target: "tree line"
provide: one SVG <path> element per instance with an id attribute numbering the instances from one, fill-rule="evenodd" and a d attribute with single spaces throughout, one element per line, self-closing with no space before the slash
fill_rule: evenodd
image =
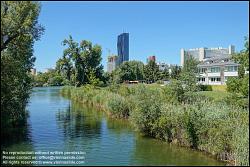
<path id="1" fill-rule="evenodd" d="M 154 83 L 163 80 L 176 79 L 180 77 L 181 69 L 178 65 L 171 67 L 171 73 L 169 73 L 169 69 L 159 70 L 159 66 L 157 65 L 155 61 L 150 61 L 145 65 L 140 61 L 128 61 L 124 62 L 115 69 L 112 73 L 104 72 L 103 67 L 101 63 L 102 57 L 102 49 L 100 45 L 94 45 L 89 41 L 83 40 L 79 43 L 73 40 L 72 36 L 69 36 L 69 39 L 65 39 L 62 44 L 67 47 L 63 52 L 62 57 L 57 60 L 55 69 L 49 71 L 44 73 L 38 73 L 38 75 L 33 77 L 35 86 L 54 86 L 71 85 L 77 87 L 82 86 L 88 84 L 94 85 L 103 86 L 110 84 L 117 84 L 122 83 L 126 81 L 137 80 L 143 80 L 148 83 Z"/>

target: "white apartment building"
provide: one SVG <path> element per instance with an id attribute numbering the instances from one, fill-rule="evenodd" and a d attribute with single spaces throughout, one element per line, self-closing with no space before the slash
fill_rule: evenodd
<path id="1" fill-rule="evenodd" d="M 198 77 L 198 81 L 200 84 L 209 85 L 225 85 L 228 78 L 238 76 L 238 68 L 239 64 L 235 63 L 231 58 L 231 56 L 235 51 L 235 47 L 232 45 L 230 45 L 229 48 L 221 48 L 223 47 L 215 48 L 201 48 L 191 49 L 187 50 L 181 49 L 181 66 L 185 65 L 184 64 L 185 59 L 186 59 L 191 55 L 195 58 L 200 61 L 199 65 L 198 66 L 199 73 Z"/>

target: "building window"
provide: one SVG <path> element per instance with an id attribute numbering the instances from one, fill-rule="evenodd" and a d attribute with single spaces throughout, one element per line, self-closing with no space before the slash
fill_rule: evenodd
<path id="1" fill-rule="evenodd" d="M 199 73 L 206 73 L 207 69 L 205 68 L 199 68 Z"/>
<path id="2" fill-rule="evenodd" d="M 221 78 L 217 77 L 213 77 L 215 78 L 210 78 L 211 82 L 220 82 L 221 80 Z"/>
<path id="3" fill-rule="evenodd" d="M 201 82 L 205 82 L 205 78 L 199 78 L 198 81 Z"/>
<path id="4" fill-rule="evenodd" d="M 212 73 L 216 73 L 220 72 L 220 67 L 212 67 L 208 69 L 208 72 Z"/>
<path id="5" fill-rule="evenodd" d="M 234 72 L 238 71 L 238 67 L 236 66 L 226 66 L 225 69 L 226 72 Z"/>

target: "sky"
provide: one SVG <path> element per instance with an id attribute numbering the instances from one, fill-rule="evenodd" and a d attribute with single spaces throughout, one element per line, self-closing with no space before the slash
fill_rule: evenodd
<path id="1" fill-rule="evenodd" d="M 117 55 L 117 36 L 124 32 L 129 32 L 129 59 L 141 61 L 145 63 L 148 56 L 155 55 L 157 62 L 162 62 L 174 64 L 180 64 L 180 48 L 186 49 L 204 47 L 220 47 L 227 48 L 231 44 L 235 45 L 237 51 L 244 49 L 244 37 L 249 35 L 249 2 L 234 2 L 230 1 L 218 2 L 165 2 L 161 1 L 143 2 L 128 2 L 124 1 L 120 2 L 103 1 L 95 2 L 68 2 L 64 1 L 50 2 L 41 2 L 41 11 L 38 19 L 39 23 L 45 27 L 45 31 L 40 40 L 35 42 L 34 49 L 34 54 L 36 58 L 35 67 L 38 71 L 44 72 L 46 68 L 54 68 L 57 60 L 62 57 L 64 48 L 62 41 L 71 35 L 75 41 L 88 40 L 95 44 L 101 45 L 102 49 L 102 63 L 106 72 L 107 68 L 107 58 L 109 54 L 108 50 Z"/>

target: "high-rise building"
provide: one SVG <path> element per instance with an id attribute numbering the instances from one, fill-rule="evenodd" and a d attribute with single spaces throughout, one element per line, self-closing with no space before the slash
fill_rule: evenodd
<path id="1" fill-rule="evenodd" d="M 123 33 L 119 35 L 118 37 L 117 44 L 118 58 L 118 62 L 119 66 L 122 62 L 126 61 L 129 61 L 129 33 Z"/>
<path id="2" fill-rule="evenodd" d="M 113 56 L 109 56 L 108 59 L 107 68 L 107 70 L 110 74 L 114 69 L 115 71 L 116 66 L 117 68 L 118 62 L 118 56 L 112 55 Z"/>

